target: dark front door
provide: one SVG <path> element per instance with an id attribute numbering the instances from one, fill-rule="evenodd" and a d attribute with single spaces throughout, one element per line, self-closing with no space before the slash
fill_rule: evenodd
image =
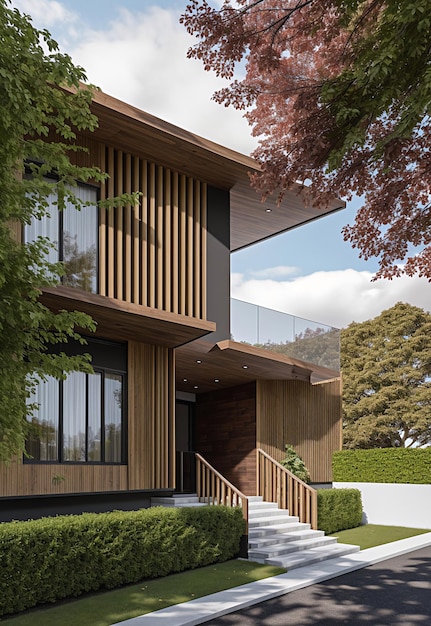
<path id="1" fill-rule="evenodd" d="M 176 400 L 176 430 L 175 434 L 176 448 L 176 491 L 182 493 L 192 493 L 196 490 L 195 475 L 194 436 L 194 403 Z"/>

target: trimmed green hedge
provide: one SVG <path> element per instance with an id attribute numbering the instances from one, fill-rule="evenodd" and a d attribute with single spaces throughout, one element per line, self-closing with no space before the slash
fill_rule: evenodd
<path id="1" fill-rule="evenodd" d="M 321 489 L 317 491 L 318 513 L 318 528 L 329 534 L 339 531 L 357 527 L 361 524 L 362 518 L 362 507 L 361 494 L 358 489 Z"/>
<path id="2" fill-rule="evenodd" d="M 0 524 L 0 615 L 16 613 L 42 603 L 52 602 L 103 588 L 109 589 L 148 578 L 152 578 L 231 559 L 238 554 L 241 536 L 245 530 L 241 508 L 213 507 L 168 509 L 160 507 L 136 511 L 66 516 Z"/>
<path id="3" fill-rule="evenodd" d="M 430 448 L 418 449 L 391 448 L 346 450 L 333 453 L 333 482 L 363 482 L 390 483 L 431 484 L 431 446 Z"/>

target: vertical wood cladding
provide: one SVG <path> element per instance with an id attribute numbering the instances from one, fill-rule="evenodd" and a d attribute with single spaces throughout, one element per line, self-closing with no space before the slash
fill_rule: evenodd
<path id="1" fill-rule="evenodd" d="M 100 187 L 100 199 L 104 200 L 127 193 L 137 192 L 141 194 L 135 205 L 126 204 L 108 209 L 99 208 L 99 293 L 109 297 L 150 307 L 207 320 L 207 184 L 113 147 L 99 143 L 91 138 L 79 136 L 75 143 L 84 150 L 69 154 L 72 163 L 84 167 L 98 167 L 110 177 Z M 19 239 L 21 235 L 21 226 L 12 225 Z M 51 135 L 49 139 L 55 141 L 55 136 Z"/>
<path id="2" fill-rule="evenodd" d="M 174 354 L 172 349 L 135 342 L 129 342 L 128 351 L 128 413 L 127 426 L 128 446 L 127 465 L 114 465 L 102 464 L 98 465 L 84 464 L 23 463 L 21 458 L 7 464 L 0 464 L 0 496 L 19 496 L 99 492 L 162 488 L 175 487 L 175 477 L 174 406 L 175 402 L 174 379 Z"/>
<path id="3" fill-rule="evenodd" d="M 8 464 L 0 463 L 0 495 L 4 497 L 11 496 L 22 496 L 82 493 L 128 490 L 127 465 L 55 464 L 54 463 L 40 464 L 23 463 L 21 459 L 17 459 Z"/>
<path id="4" fill-rule="evenodd" d="M 180 314 L 206 319 L 206 231 L 207 189 L 204 183 L 111 147 L 105 147 L 100 154 L 100 165 L 109 175 L 109 179 L 101 189 L 101 199 L 137 191 L 141 193 L 139 201 L 132 206 L 128 204 L 110 209 L 100 209 L 99 247 L 99 293 L 110 297 Z"/>
<path id="5" fill-rule="evenodd" d="M 256 415 L 255 382 L 237 387 L 198 395 L 196 402 L 196 450 L 217 470 L 246 495 L 254 495 L 256 488 Z"/>
<path id="6" fill-rule="evenodd" d="M 129 360 L 129 390 L 128 469 L 129 489 L 166 488 L 175 486 L 174 465 L 175 456 L 174 423 L 175 392 L 174 387 L 174 353 L 171 349 L 134 342 L 129 342 L 128 356 Z"/>
<path id="7" fill-rule="evenodd" d="M 341 394 L 341 381 L 337 379 L 331 381 L 312 385 L 301 381 L 258 381 L 256 394 L 257 416 L 257 445 L 279 462 L 284 456 L 285 443 L 292 444 L 303 459 L 310 472 L 312 482 L 332 482 L 332 453 L 342 447 Z"/>

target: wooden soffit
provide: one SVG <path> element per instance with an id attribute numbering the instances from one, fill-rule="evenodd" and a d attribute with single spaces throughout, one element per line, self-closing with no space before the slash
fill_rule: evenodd
<path id="1" fill-rule="evenodd" d="M 301 191 L 303 187 L 299 184 L 286 192 L 282 202 L 278 205 L 275 197 L 268 198 L 264 204 L 259 194 L 251 187 L 249 174 L 259 172 L 259 165 L 254 159 L 171 124 L 101 92 L 96 92 L 91 108 L 99 120 L 99 127 L 89 135 L 101 142 L 192 177 L 213 186 L 230 192 L 231 214 L 231 251 L 235 251 L 294 228 L 344 208 L 345 203 L 335 198 L 327 207 L 305 205 Z"/>
<path id="2" fill-rule="evenodd" d="M 230 192 L 231 219 L 230 226 L 231 239 L 230 244 L 231 252 L 236 251 L 295 228 L 345 208 L 345 203 L 338 199 L 334 199 L 327 207 L 311 206 L 305 204 L 301 191 L 303 187 L 298 184 L 293 189 L 286 192 L 281 202 L 278 205 L 276 195 L 263 202 L 251 185 L 248 177 L 237 182 Z"/>
<path id="3" fill-rule="evenodd" d="M 215 330 L 216 324 L 211 322 L 122 301 L 91 293 L 74 288 L 60 286 L 55 288 L 43 289 L 39 300 L 52 311 L 65 310 L 71 311 L 76 310 L 90 315 L 97 324 L 96 336 L 116 340 L 130 340 L 169 347 L 177 347 L 201 337 Z"/>
<path id="4" fill-rule="evenodd" d="M 176 389 L 183 392 L 200 393 L 239 385 L 261 379 L 266 380 L 299 380 L 312 383 L 321 380 L 327 380 L 339 377 L 339 372 L 315 366 L 311 364 L 263 349 L 228 340 L 223 341 L 213 344 L 204 339 L 200 339 L 176 349 Z"/>

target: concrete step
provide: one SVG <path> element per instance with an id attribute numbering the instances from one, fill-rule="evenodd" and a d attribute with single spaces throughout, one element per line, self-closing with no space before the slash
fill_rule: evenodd
<path id="1" fill-rule="evenodd" d="M 264 562 L 268 559 L 312 549 L 319 547 L 337 544 L 336 538 L 326 537 L 323 533 L 321 536 L 316 536 L 312 538 L 307 537 L 303 540 L 282 542 L 254 549 L 249 550 L 249 559 Z"/>
<path id="2" fill-rule="evenodd" d="M 253 522 L 263 518 L 267 519 L 277 517 L 277 518 L 284 517 L 290 517 L 287 511 L 275 507 L 273 508 L 266 507 L 259 509 L 249 509 L 249 521 Z"/>
<path id="3" fill-rule="evenodd" d="M 252 528 L 249 527 L 249 538 L 254 538 L 265 537 L 291 532 L 297 530 L 308 530 L 311 528 L 310 524 L 306 524 L 299 522 L 299 517 L 292 517 L 291 521 L 264 526 L 256 526 Z"/>
<path id="4" fill-rule="evenodd" d="M 289 530 L 288 532 L 269 535 L 261 537 L 249 536 L 249 544 L 256 548 L 264 547 L 272 545 L 278 545 L 281 543 L 293 542 L 294 541 L 310 540 L 315 538 L 324 536 L 324 531 L 313 530 L 307 525 L 302 525 L 298 524 L 295 528 Z"/>
<path id="5" fill-rule="evenodd" d="M 285 524 L 294 523 L 299 521 L 299 517 L 287 515 L 284 511 L 284 515 L 277 515 L 267 514 L 267 515 L 249 520 L 249 529 L 256 529 L 260 527 L 265 527 L 280 526 L 281 524 Z"/>
<path id="6" fill-rule="evenodd" d="M 346 544 L 337 544 L 339 543 L 328 546 L 320 546 L 307 550 L 303 550 L 296 552 L 287 555 L 265 559 L 263 563 L 286 568 L 287 571 L 326 560 L 354 553 L 360 550 L 359 546 L 354 546 Z"/>
<path id="7" fill-rule="evenodd" d="M 189 507 L 204 506 L 207 504 L 199 502 L 197 495 L 189 494 L 176 494 L 170 497 L 151 497 L 151 506 L 161 506 L 169 508 L 179 507 Z"/>
<path id="8" fill-rule="evenodd" d="M 249 500 L 249 513 L 253 513 L 258 512 L 265 510 L 279 510 L 276 502 L 268 502 L 264 501 L 250 502 Z"/>

